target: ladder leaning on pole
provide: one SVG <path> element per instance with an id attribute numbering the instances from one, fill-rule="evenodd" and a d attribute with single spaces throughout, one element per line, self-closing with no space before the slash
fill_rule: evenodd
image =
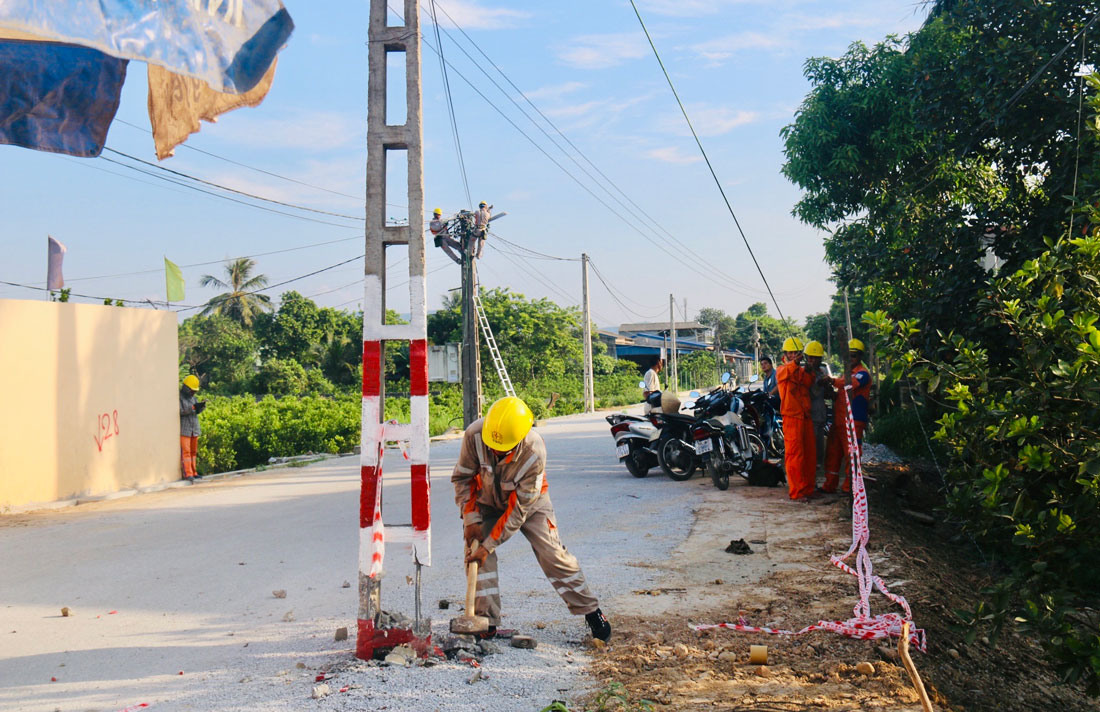
<path id="1" fill-rule="evenodd" d="M 475 291 L 473 295 L 473 300 L 480 327 L 484 335 L 495 367 L 505 392 L 507 396 L 515 396 L 516 394 L 507 372 L 485 313 L 479 294 Z"/>

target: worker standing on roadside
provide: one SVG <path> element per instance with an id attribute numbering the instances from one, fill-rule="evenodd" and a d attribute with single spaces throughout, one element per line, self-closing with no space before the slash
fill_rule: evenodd
<path id="1" fill-rule="evenodd" d="M 810 387 L 811 419 L 813 425 L 815 448 L 815 484 L 818 470 L 823 470 L 826 447 L 827 413 L 826 398 L 832 396 L 832 381 L 829 377 L 822 362 L 825 354 L 823 345 L 817 341 L 807 343 L 804 351 L 808 366 L 815 376 L 815 381 Z"/>
<path id="2" fill-rule="evenodd" d="M 647 415 L 652 411 L 653 407 L 648 403 L 648 399 L 651 394 L 661 390 L 661 386 L 659 380 L 659 374 L 663 367 L 663 361 L 660 356 L 653 356 L 651 366 L 645 373 L 643 379 L 643 412 Z"/>
<path id="3" fill-rule="evenodd" d="M 809 389 L 816 379 L 808 365 L 803 366 L 803 345 L 800 339 L 791 337 L 786 339 L 782 347 L 784 362 L 777 372 L 777 379 L 781 401 L 785 454 L 785 469 L 790 499 L 806 501 L 814 497 L 816 470 L 816 458 Z"/>
<path id="4" fill-rule="evenodd" d="M 474 237 L 477 241 L 476 258 L 480 259 L 481 257 L 491 217 L 492 206 L 488 206 L 484 200 L 479 203 L 479 208 L 474 217 Z"/>
<path id="5" fill-rule="evenodd" d="M 836 492 L 842 467 L 845 474 L 842 490 L 847 493 L 851 493 L 851 470 L 846 422 L 848 412 L 847 401 L 851 402 L 852 417 L 858 445 L 862 450 L 862 440 L 869 418 L 869 398 L 872 380 L 871 375 L 862 362 L 865 349 L 863 342 L 857 339 L 853 339 L 848 342 L 849 362 L 845 376 L 837 377 L 834 382 L 837 393 L 834 408 L 834 419 L 828 442 L 825 466 L 825 481 L 821 491 L 828 493 Z M 845 388 L 851 386 L 850 391 Z"/>
<path id="6" fill-rule="evenodd" d="M 180 418 L 180 437 L 181 459 L 184 480 L 191 481 L 202 478 L 197 472 L 197 441 L 201 431 L 197 415 L 205 409 L 206 403 L 196 400 L 196 395 L 200 387 L 200 381 L 194 374 L 184 377 L 179 394 Z"/>
<path id="7" fill-rule="evenodd" d="M 521 399 L 511 396 L 496 401 L 485 416 L 471 424 L 465 431 L 460 454 L 451 479 L 462 518 L 468 563 L 478 562 L 475 614 L 489 618 L 489 631 L 482 637 L 492 637 L 501 621 L 496 549 L 518 531 L 527 538 L 544 573 L 572 614 L 584 616 L 594 638 L 607 641 L 611 634 L 611 626 L 601 611 L 596 597 L 591 593 L 575 556 L 568 552 L 560 540 L 545 474 L 546 446 L 541 436 L 532 430 L 533 414 Z"/>

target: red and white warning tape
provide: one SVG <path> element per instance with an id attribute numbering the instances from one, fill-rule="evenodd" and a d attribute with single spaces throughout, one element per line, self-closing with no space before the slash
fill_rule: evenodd
<path id="1" fill-rule="evenodd" d="M 720 628 L 749 632 L 794 636 L 817 630 L 828 630 L 850 638 L 867 640 L 901 636 L 903 622 L 910 622 L 910 644 L 923 652 L 927 652 L 925 632 L 912 626 L 912 615 L 910 607 L 904 597 L 890 592 L 882 579 L 874 575 L 871 560 L 866 548 L 869 540 L 868 502 L 862 474 L 860 445 L 856 433 L 849 399 L 845 397 L 846 415 L 845 423 L 848 444 L 849 464 L 852 476 L 852 544 L 844 555 L 830 557 L 830 562 L 842 570 L 857 577 L 860 597 L 853 609 L 853 617 L 846 621 L 820 621 L 797 631 L 752 626 L 742 617 L 735 623 L 704 624 L 693 626 L 696 631 Z M 876 589 L 891 601 L 901 606 L 905 614 L 888 613 L 871 616 L 869 597 L 872 589 Z M 855 554 L 855 568 L 845 562 Z"/>
<path id="2" fill-rule="evenodd" d="M 373 578 L 382 572 L 385 552 L 385 536 L 381 510 L 382 498 L 382 490 L 383 462 L 385 446 L 385 433 L 387 425 L 396 425 L 398 421 L 391 420 L 379 425 L 379 432 L 377 442 L 377 485 L 375 491 L 374 511 L 371 527 L 371 537 L 372 547 L 369 572 L 369 576 Z M 402 449 L 406 459 L 408 458 L 403 442 Z"/>

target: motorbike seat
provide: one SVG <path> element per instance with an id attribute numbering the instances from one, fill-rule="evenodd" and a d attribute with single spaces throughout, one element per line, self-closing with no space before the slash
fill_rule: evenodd
<path id="1" fill-rule="evenodd" d="M 695 422 L 696 418 L 691 415 L 687 415 L 676 413 L 668 413 L 663 416 L 671 420 L 674 420 L 686 423 L 691 423 Z"/>

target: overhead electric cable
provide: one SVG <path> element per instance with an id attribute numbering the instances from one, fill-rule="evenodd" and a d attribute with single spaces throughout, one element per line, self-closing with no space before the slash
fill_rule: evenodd
<path id="1" fill-rule="evenodd" d="M 724 202 L 734 222 L 775 307 L 782 322 L 786 324 L 786 320 L 770 286 L 745 234 L 708 156 L 668 73 L 636 5 L 635 0 L 630 0 L 631 5 L 672 92 L 679 106 L 687 124 L 704 159 Z"/>
<path id="2" fill-rule="evenodd" d="M 643 216 L 662 233 L 702 262 L 707 263 L 708 259 L 697 252 L 690 246 L 661 225 L 608 176 L 575 144 L 560 129 L 511 79 L 483 50 L 447 12 L 443 5 L 438 5 L 440 9 L 463 36 L 493 68 L 586 163 L 629 204 L 629 207 L 598 180 L 567 151 L 497 83 L 489 73 L 457 42 L 451 38 L 454 43 L 506 98 L 568 158 L 611 198 L 624 208 L 635 210 Z M 736 279 L 727 273 L 717 269 L 717 273 L 738 287 L 756 293 L 756 289 Z"/>
<path id="3" fill-rule="evenodd" d="M 472 209 L 473 205 L 460 137 L 447 70 L 447 63 L 444 57 L 439 25 L 436 15 L 436 0 L 432 0 L 430 5 L 433 25 L 438 49 L 437 54 L 439 58 L 441 73 L 447 101 L 448 113 L 461 176 L 467 201 L 467 208 Z"/>
<path id="4" fill-rule="evenodd" d="M 358 221 L 365 221 L 365 217 L 360 217 L 312 208 L 270 198 L 225 186 L 221 184 L 196 177 L 181 171 L 174 170 L 161 165 L 144 160 L 106 146 L 104 150 L 144 165 L 182 178 L 253 199 L 308 212 Z"/>
<path id="5" fill-rule="evenodd" d="M 530 254 L 532 259 L 540 259 L 562 261 L 570 261 L 579 262 L 582 258 L 569 258 L 550 255 L 536 251 L 508 240 L 499 235 L 498 233 L 490 231 L 489 235 L 505 244 Z"/>
<path id="6" fill-rule="evenodd" d="M 603 285 L 612 298 L 623 310 L 643 319 L 655 319 L 660 317 L 663 313 L 663 311 L 655 315 L 651 315 L 643 314 L 625 304 L 618 296 L 590 259 L 589 264 L 597 278 Z"/>
<path id="7" fill-rule="evenodd" d="M 236 296 L 245 296 L 257 294 L 319 274 L 354 261 L 363 259 L 365 256 L 360 254 L 348 259 L 326 267 L 286 280 L 270 285 L 264 286 L 263 288 L 240 293 Z M 208 305 L 205 304 L 200 306 L 194 306 L 173 310 L 178 312 L 182 312 L 204 308 Z"/>

